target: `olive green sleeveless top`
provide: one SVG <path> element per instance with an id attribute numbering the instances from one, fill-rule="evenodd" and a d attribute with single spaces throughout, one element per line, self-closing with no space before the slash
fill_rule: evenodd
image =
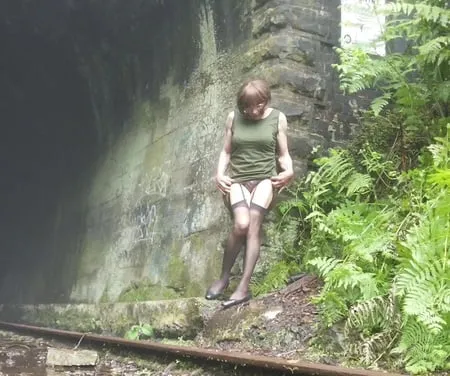
<path id="1" fill-rule="evenodd" d="M 237 182 L 243 182 L 251 180 L 262 180 L 270 177 L 276 175 L 276 146 L 278 130 L 278 122 L 280 111 L 273 109 L 269 116 L 264 119 L 255 121 L 245 119 L 239 111 L 235 111 L 232 129 L 232 144 L 230 160 L 230 177 Z"/>

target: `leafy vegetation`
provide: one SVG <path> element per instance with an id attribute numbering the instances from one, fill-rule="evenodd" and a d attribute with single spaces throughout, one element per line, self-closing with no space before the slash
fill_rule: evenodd
<path id="1" fill-rule="evenodd" d="M 407 44 L 402 54 L 390 51 L 385 57 L 373 56 L 359 49 L 337 49 L 341 62 L 335 66 L 340 76 L 341 87 L 348 95 L 369 89 L 378 94 L 369 108 L 359 114 L 360 131 L 345 149 L 332 149 L 316 158 L 316 168 L 291 191 L 293 197 L 279 206 L 279 232 L 291 240 L 281 262 L 274 265 L 269 283 L 260 283 L 261 291 L 275 287 L 286 278 L 286 272 L 294 262 L 303 270 L 314 270 L 324 279 L 324 287 L 315 301 L 320 306 L 323 326 L 345 323 L 345 355 L 370 367 L 385 364 L 401 366 L 411 373 L 422 373 L 450 369 L 450 141 L 449 99 L 450 95 L 450 13 L 447 2 L 442 0 L 392 1 L 385 8 L 389 20 L 384 35 L 387 45 L 401 38 Z M 277 282 L 276 272 L 282 275 Z"/>
<path id="2" fill-rule="evenodd" d="M 154 337 L 154 331 L 153 327 L 149 324 L 140 324 L 138 325 L 133 325 L 125 334 L 125 338 L 128 339 L 132 340 L 149 339 Z"/>

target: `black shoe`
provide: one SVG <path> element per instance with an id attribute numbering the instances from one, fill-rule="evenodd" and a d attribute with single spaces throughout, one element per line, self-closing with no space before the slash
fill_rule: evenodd
<path id="1" fill-rule="evenodd" d="M 221 291 L 214 293 L 210 291 L 212 290 L 208 289 L 207 293 L 206 291 L 205 299 L 210 300 L 215 300 L 221 297 L 226 289 L 228 288 L 229 283 L 227 283 Z"/>
<path id="2" fill-rule="evenodd" d="M 209 290 L 208 290 L 205 296 L 205 299 L 210 300 L 215 300 L 222 296 L 223 295 L 223 291 L 221 292 L 214 293 Z"/>
<path id="3" fill-rule="evenodd" d="M 241 304 L 250 300 L 252 297 L 251 292 L 244 297 L 245 298 L 239 299 L 231 299 L 226 301 L 222 303 L 222 306 L 224 309 L 229 308 L 236 305 Z"/>

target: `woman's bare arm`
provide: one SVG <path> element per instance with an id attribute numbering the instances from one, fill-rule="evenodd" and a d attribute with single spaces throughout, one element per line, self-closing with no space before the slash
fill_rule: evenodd
<path id="1" fill-rule="evenodd" d="M 231 152 L 232 131 L 232 127 L 234 116 L 234 111 L 228 115 L 225 126 L 225 131 L 224 142 L 222 150 L 220 154 L 217 168 L 216 179 L 217 187 L 224 193 L 230 192 L 229 191 L 232 181 L 225 173 L 227 169 L 230 160 Z"/>
<path id="2" fill-rule="evenodd" d="M 281 188 L 287 185 L 292 179 L 294 175 L 292 158 L 289 153 L 288 147 L 287 134 L 287 129 L 288 129 L 286 116 L 280 111 L 278 126 L 277 144 L 278 148 L 278 161 L 280 166 L 282 170 L 278 175 L 272 178 L 273 186 L 276 188 Z"/>

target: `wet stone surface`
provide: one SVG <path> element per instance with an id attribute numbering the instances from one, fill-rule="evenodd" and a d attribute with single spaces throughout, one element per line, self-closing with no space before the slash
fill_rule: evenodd
<path id="1" fill-rule="evenodd" d="M 147 354 L 136 355 L 125 351 L 109 348 L 89 348 L 98 352 L 99 360 L 95 366 L 89 367 L 53 367 L 47 365 L 47 353 L 49 348 L 68 349 L 74 349 L 77 345 L 76 341 L 66 343 L 50 339 L 27 336 L 5 331 L 0 331 L 0 376 L 113 376 L 117 375 L 126 376 L 219 376 L 231 375 L 260 376 L 271 374 L 247 369 L 241 369 L 226 365 L 220 366 L 209 364 L 202 364 L 161 356 L 151 356 Z"/>
<path id="2" fill-rule="evenodd" d="M 101 361 L 94 367 L 55 367 L 47 366 L 47 352 L 49 348 L 72 348 L 67 344 L 44 339 L 25 336 L 21 336 L 10 332 L 0 331 L 0 376 L 13 375 L 21 376 L 30 375 L 42 376 L 63 375 L 143 375 L 150 375 L 151 373 L 144 369 L 140 370 L 137 365 L 127 361 L 121 362 L 111 358 L 107 353 L 103 353 Z"/>

